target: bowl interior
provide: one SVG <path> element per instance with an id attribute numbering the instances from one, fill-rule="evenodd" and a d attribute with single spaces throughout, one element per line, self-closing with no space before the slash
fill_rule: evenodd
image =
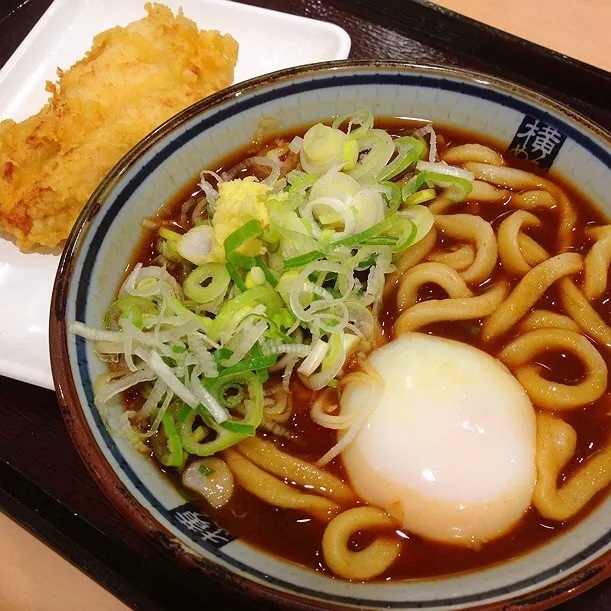
<path id="1" fill-rule="evenodd" d="M 256 589 L 294 596 L 314 604 L 342 604 L 362 607 L 455 609 L 531 595 L 542 588 L 549 592 L 565 575 L 577 573 L 593 561 L 608 563 L 611 540 L 609 521 L 611 498 L 603 502 L 582 522 L 562 536 L 528 554 L 481 571 L 438 579 L 405 583 L 365 584 L 343 582 L 263 554 L 216 527 L 181 495 L 129 442 L 108 433 L 93 402 L 92 381 L 105 369 L 88 343 L 67 333 L 65 323 L 76 320 L 98 327 L 107 307 L 112 300 L 140 231 L 142 218 L 152 215 L 203 169 L 212 169 L 216 160 L 248 142 L 262 117 L 276 117 L 284 128 L 297 127 L 365 108 L 377 115 L 418 118 L 455 125 L 488 136 L 522 156 L 535 159 L 573 184 L 611 215 L 611 192 L 607 185 L 611 154 L 610 138 L 599 129 L 556 104 L 524 89 L 480 75 L 437 68 L 379 63 L 296 69 L 256 80 L 195 105 L 150 135 L 115 168 L 91 199 L 73 233 L 61 263 L 54 296 L 52 318 L 52 359 L 56 384 L 71 413 L 68 420 L 74 439 L 108 494 L 119 487 L 124 491 L 114 499 L 129 514 L 136 505 L 146 525 L 157 524 L 183 553 L 199 556 L 214 568 L 245 578 Z M 534 129 L 547 134 L 547 143 L 537 148 L 523 135 Z M 108 415 L 112 426 L 120 409 L 119 403 Z"/>

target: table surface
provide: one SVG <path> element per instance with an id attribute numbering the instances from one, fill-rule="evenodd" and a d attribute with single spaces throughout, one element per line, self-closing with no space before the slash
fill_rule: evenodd
<path id="1" fill-rule="evenodd" d="M 510 33 L 611 72 L 611 39 L 607 35 L 608 28 L 611 23 L 611 2 L 605 0 L 528 0 L 431 0 L 435 3 Z"/>
<path id="2" fill-rule="evenodd" d="M 150 610 L 171 609 L 190 604 L 206 609 L 217 607 L 218 593 L 215 587 L 182 569 L 142 538 L 114 509 L 102 494 L 82 463 L 65 428 L 56 398 L 52 392 L 0 377 L 0 509 L 23 525 L 131 607 Z M 436 12 L 422 0 L 412 0 L 414 12 L 409 14 L 402 0 L 251 0 L 247 3 L 326 20 L 341 25 L 353 38 L 352 58 L 404 59 L 480 68 L 532 85 L 536 81 L 536 65 L 517 61 L 526 51 L 539 61 L 546 78 L 538 83 L 540 88 L 589 115 L 607 128 L 611 128 L 610 105 L 598 102 L 611 99 L 602 88 L 610 86 L 609 75 L 590 70 L 588 66 L 570 63 L 558 64 L 559 58 L 542 50 L 515 46 L 515 41 L 496 39 L 496 33 L 482 29 L 478 44 L 503 44 L 503 52 L 487 64 L 482 54 L 469 55 L 470 46 L 460 42 L 473 36 L 473 27 L 444 12 Z M 0 67 L 4 64 L 30 29 L 50 4 L 52 0 L 3 0 L 0 4 Z M 0 609 L 49 609 L 42 602 L 26 597 L 18 604 L 8 597 L 7 580 L 16 581 L 10 565 L 9 540 L 22 536 L 14 523 L 0 515 L 0 543 L 4 552 L 0 561 Z M 58 577 L 51 568 L 57 558 L 50 549 L 43 548 L 39 566 L 47 564 L 49 572 L 30 579 L 37 569 L 29 567 L 24 559 L 19 567 L 30 578 L 23 587 L 27 590 L 37 586 L 43 593 L 55 583 L 59 590 L 72 591 L 80 578 L 67 572 Z M 558 607 L 562 611 L 611 610 L 611 580 Z M 95 607 L 93 595 L 65 603 L 63 609 L 123 608 L 117 600 Z M 583 95 L 576 95 L 575 81 L 583 78 L 599 83 L 598 90 L 585 89 Z M 223 594 L 224 608 L 251 609 L 250 604 Z M 437 20 L 442 36 L 424 30 L 417 23 L 427 23 L 427 19 Z M 85 577 L 81 591 L 96 591 Z M 37 543 L 25 537 L 23 551 Z M 572 74 L 572 79 L 560 79 L 561 74 Z"/>
<path id="3" fill-rule="evenodd" d="M 72 608 L 77 609 L 79 601 L 86 600 L 88 611 L 127 611 L 128 607 L 76 567 L 4 514 L 0 512 L 0 548 L 3 552 L 3 558 L 11 560 L 0 562 L 0 608 L 15 611 L 40 608 L 44 605 L 45 611 L 65 611 Z M 64 584 L 71 584 L 68 589 Z"/>

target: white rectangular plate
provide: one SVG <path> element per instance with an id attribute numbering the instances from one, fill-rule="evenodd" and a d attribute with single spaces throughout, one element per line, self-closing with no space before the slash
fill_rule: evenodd
<path id="1" fill-rule="evenodd" d="M 56 0 L 0 71 L 0 120 L 7 118 L 21 120 L 37 112 L 49 96 L 44 89 L 46 80 L 55 80 L 56 67 L 68 68 L 89 50 L 94 35 L 116 25 L 125 25 L 144 16 L 144 0 Z M 314 62 L 347 58 L 350 48 L 350 38 L 344 30 L 331 24 L 223 0 L 162 0 L 175 11 L 182 7 L 185 15 L 205 29 L 217 29 L 224 33 L 230 33 L 238 42 L 240 47 L 234 83 L 279 69 Z M 53 283 L 59 260 L 59 254 L 23 253 L 7 238 L 0 235 L 0 374 L 51 389 L 53 385 L 49 358 L 48 335 L 49 309 Z"/>

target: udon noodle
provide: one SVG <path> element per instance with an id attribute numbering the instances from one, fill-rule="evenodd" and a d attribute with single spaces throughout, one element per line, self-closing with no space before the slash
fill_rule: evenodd
<path id="1" fill-rule="evenodd" d="M 277 354 L 259 398 L 236 383 L 228 388 L 228 404 L 247 413 L 259 404 L 262 418 L 255 434 L 200 459 L 195 450 L 210 442 L 195 410 L 186 417 L 172 407 L 176 395 L 148 373 L 151 357 L 141 349 L 149 336 L 136 328 L 128 341 L 116 331 L 89 333 L 103 357 L 131 370 L 127 376 L 111 375 L 102 391 L 104 400 L 131 387 L 130 410 L 123 415 L 123 431 L 140 451 L 149 452 L 166 412 L 175 414 L 176 428 L 196 437 L 190 453 L 166 471 L 195 495 L 203 511 L 231 532 L 275 554 L 352 581 L 437 575 L 480 567 L 523 552 L 570 526 L 600 499 L 611 483 L 611 446 L 609 423 L 608 356 L 611 345 L 611 328 L 607 325 L 611 255 L 611 225 L 563 181 L 534 173 L 484 142 L 472 142 L 473 136 L 438 127 L 435 135 L 429 127 L 415 133 L 427 146 L 428 163 L 443 162 L 473 175 L 471 189 L 458 198 L 448 185 L 428 184 L 416 192 L 435 221 L 416 243 L 393 255 L 384 277 L 373 267 L 364 275 L 379 288 L 358 307 L 337 299 L 333 310 L 322 310 L 322 304 L 349 290 L 340 283 L 332 289 L 319 278 L 341 276 L 342 265 L 330 262 L 313 264 L 305 256 L 296 278 L 315 298 L 291 297 L 291 307 L 305 319 L 320 321 L 316 334 L 296 323 L 251 359 Z M 377 409 L 384 383 L 367 358 L 373 349 L 407 333 L 419 332 L 460 340 L 488 353 L 508 368 L 524 389 L 536 412 L 536 480 L 530 510 L 511 528 L 511 536 L 460 546 L 424 539 L 402 528 L 402 514 L 398 505 L 386 509 L 365 504 L 343 466 L 342 457 Z M 299 165 L 299 139 L 290 134 L 255 147 L 221 164 L 212 181 L 154 218 L 137 257 L 142 264 L 161 263 L 178 285 L 192 269 L 171 248 L 173 238 L 159 240 L 158 227 L 181 235 L 210 213 L 215 182 L 249 175 L 271 184 Z M 335 379 L 321 385 L 307 382 L 321 375 L 321 358 L 315 358 L 325 332 L 346 323 L 354 338 L 369 338 L 337 368 Z M 194 336 L 200 311 L 194 310 L 176 327 L 157 326 L 155 333 L 185 337 L 199 367 L 215 369 L 208 349 Z M 350 410 L 342 406 L 343 392 L 356 384 L 366 384 L 370 392 Z M 352 219 L 328 197 L 324 213 L 346 232 Z M 394 137 L 415 134 L 413 124 L 384 121 Z M 151 291 L 166 277 L 160 272 L 138 285 Z M 404 188 L 414 174 L 404 168 L 392 180 Z M 232 344 L 234 355 L 249 352 L 243 337 Z M 218 321 L 224 290 L 208 310 Z M 374 245 L 354 256 L 364 260 L 378 248 Z M 324 214 L 311 211 L 311 223 L 324 223 Z M 210 341 L 220 347 L 224 336 L 210 332 Z M 263 324 L 250 330 L 259 337 L 267 327 Z M 168 442 L 171 430 L 165 429 L 162 445 Z M 133 389 L 147 388 L 143 398 Z M 212 437 L 226 434 L 218 426 Z M 240 362 L 229 357 L 227 368 Z M 356 121 L 352 130 L 365 129 Z"/>

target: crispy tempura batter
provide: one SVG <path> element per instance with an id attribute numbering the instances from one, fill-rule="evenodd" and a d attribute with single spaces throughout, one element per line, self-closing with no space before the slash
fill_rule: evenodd
<path id="1" fill-rule="evenodd" d="M 16 236 L 19 247 L 25 250 L 35 245 L 54 246 L 66 238 L 81 208 L 108 170 L 136 143 L 156 126 L 190 104 L 230 84 L 237 56 L 237 43 L 231 36 L 212 31 L 200 31 L 194 22 L 160 4 L 145 4 L 148 16 L 125 27 L 116 27 L 95 36 L 91 50 L 67 72 L 58 71 L 58 84 L 47 83 L 47 90 L 53 95 L 39 113 L 18 124 L 9 119 L 0 123 L 0 227 Z"/>

